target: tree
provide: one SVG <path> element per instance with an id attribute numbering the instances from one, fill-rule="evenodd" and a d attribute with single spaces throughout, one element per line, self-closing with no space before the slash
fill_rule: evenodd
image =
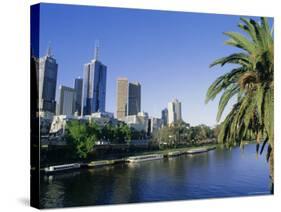
<path id="1" fill-rule="evenodd" d="M 125 141 L 130 141 L 132 137 L 132 132 L 130 128 L 125 124 L 118 124 L 118 125 L 114 127 L 112 131 L 113 131 L 113 143 L 117 143 L 119 144 L 127 142 Z"/>
<path id="2" fill-rule="evenodd" d="M 259 23 L 252 19 L 241 18 L 241 22 L 238 26 L 245 34 L 234 32 L 224 32 L 230 39 L 224 43 L 237 48 L 241 51 L 216 60 L 209 67 L 219 65 L 223 66 L 227 64 L 231 64 L 236 66 L 232 70 L 222 75 L 213 82 L 207 91 L 206 102 L 212 100 L 220 93 L 222 93 L 218 106 L 217 121 L 220 121 L 223 112 L 230 99 L 236 96 L 237 100 L 232 109 L 220 125 L 220 129 L 218 137 L 218 141 L 224 143 L 230 146 L 243 144 L 243 140 L 250 134 L 255 134 L 257 145 L 257 152 L 259 151 L 260 143 L 260 139 L 265 138 L 260 152 L 261 154 L 267 141 L 268 143 L 267 160 L 270 160 L 270 167 L 272 182 L 272 190 L 274 181 L 273 170 L 274 132 L 273 127 L 274 120 L 273 113 L 274 109 L 273 105 L 274 83 L 274 70 L 273 31 L 270 27 L 267 19 L 262 17 Z"/>
<path id="3" fill-rule="evenodd" d="M 112 124 L 107 124 L 102 128 L 101 133 L 103 139 L 109 141 L 113 141 L 114 137 L 114 126 L 113 128 Z"/>
<path id="4" fill-rule="evenodd" d="M 122 125 L 120 130 L 121 130 L 122 135 L 123 139 L 123 141 L 127 141 L 128 142 L 130 141 L 132 137 L 132 133 L 130 127 L 129 129 L 128 125 L 124 124 L 125 125 Z"/>
<path id="5" fill-rule="evenodd" d="M 152 138 L 154 142 L 158 142 L 160 144 L 165 144 L 165 146 L 170 147 L 177 147 L 177 145 L 193 145 L 197 143 L 201 142 L 207 139 L 211 139 L 215 137 L 214 134 L 214 130 L 210 128 L 210 127 L 206 125 L 190 126 L 190 124 L 180 121 L 181 122 L 177 122 L 170 126 L 166 126 L 160 129 L 155 133 L 153 134 L 153 138 Z"/>
<path id="6" fill-rule="evenodd" d="M 76 154 L 79 158 L 86 158 L 88 155 L 92 150 L 95 143 L 98 139 L 98 130 L 97 125 L 91 124 L 80 123 L 79 121 L 72 121 L 67 124 L 66 131 L 66 138 L 68 142 L 72 145 L 74 150 Z"/>

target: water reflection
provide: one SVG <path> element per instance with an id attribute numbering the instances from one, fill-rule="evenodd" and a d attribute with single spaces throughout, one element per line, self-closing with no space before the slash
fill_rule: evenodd
<path id="1" fill-rule="evenodd" d="M 268 165 L 262 156 L 257 161 L 254 146 L 246 146 L 243 154 L 238 147 L 231 150 L 233 151 L 219 149 L 206 153 L 194 155 L 183 155 L 162 160 L 148 161 L 140 163 L 121 164 L 116 166 L 85 170 L 51 176 L 42 176 L 41 185 L 41 205 L 45 207 L 53 207 L 104 204 L 170 200 L 191 199 L 213 197 L 234 196 L 254 194 L 269 194 Z"/>

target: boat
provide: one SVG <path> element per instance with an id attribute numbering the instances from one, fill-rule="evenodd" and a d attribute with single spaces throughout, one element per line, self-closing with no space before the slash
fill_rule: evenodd
<path id="1" fill-rule="evenodd" d="M 80 168 L 80 164 L 78 163 L 74 163 L 72 164 L 68 164 L 53 166 L 46 167 L 44 170 L 46 173 L 51 173 L 56 172 L 69 170 L 76 169 Z"/>
<path id="2" fill-rule="evenodd" d="M 211 147 L 207 148 L 208 150 L 208 151 L 216 149 L 216 146 Z"/>
<path id="3" fill-rule="evenodd" d="M 161 154 L 150 154 L 150 155 L 134 156 L 128 157 L 127 160 L 129 162 L 137 162 L 146 161 L 153 160 L 162 159 L 163 157 L 163 155 Z"/>
<path id="4" fill-rule="evenodd" d="M 110 165 L 114 164 L 114 160 L 102 160 L 100 161 L 93 161 L 87 164 L 88 167 L 99 167 L 103 166 Z"/>
<path id="5" fill-rule="evenodd" d="M 206 148 L 198 148 L 196 149 L 187 150 L 186 153 L 188 154 L 196 154 L 201 153 L 208 152 L 208 149 Z"/>
<path id="6" fill-rule="evenodd" d="M 174 151 L 172 152 L 168 152 L 167 156 L 170 157 L 181 155 L 183 153 L 180 151 Z"/>

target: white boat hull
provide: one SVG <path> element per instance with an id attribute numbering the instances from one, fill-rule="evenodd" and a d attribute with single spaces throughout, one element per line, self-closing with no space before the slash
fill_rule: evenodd
<path id="1" fill-rule="evenodd" d="M 151 157 L 147 156 L 135 158 L 130 158 L 130 157 L 126 160 L 129 162 L 133 163 L 147 161 L 156 160 L 163 159 L 163 155 L 159 155 L 155 156 L 149 156 Z"/>

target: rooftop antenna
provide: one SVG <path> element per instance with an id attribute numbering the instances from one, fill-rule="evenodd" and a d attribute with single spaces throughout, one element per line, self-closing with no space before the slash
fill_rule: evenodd
<path id="1" fill-rule="evenodd" d="M 50 56 L 48 57 L 52 56 L 51 51 L 51 42 L 49 41 L 48 43 L 47 56 Z"/>
<path id="2" fill-rule="evenodd" d="M 95 43 L 95 54 L 94 59 L 97 60 L 99 59 L 99 50 L 100 44 L 99 40 L 96 40 Z"/>

